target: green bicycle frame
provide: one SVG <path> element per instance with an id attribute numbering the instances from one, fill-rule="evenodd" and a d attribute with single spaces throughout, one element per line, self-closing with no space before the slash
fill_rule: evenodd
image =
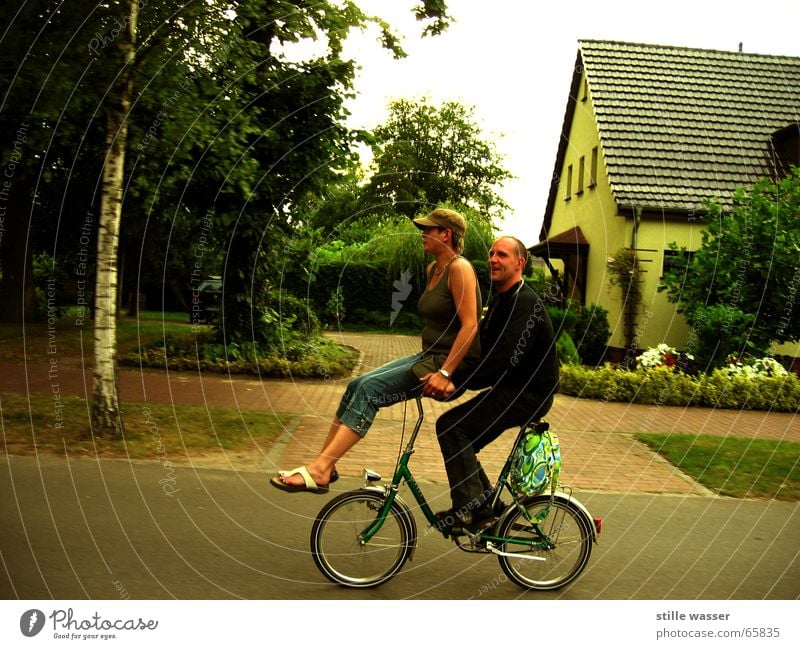
<path id="1" fill-rule="evenodd" d="M 424 495 L 415 480 L 408 466 L 410 459 L 414 452 L 415 441 L 423 423 L 424 416 L 421 398 L 417 396 L 416 401 L 419 415 L 413 431 L 404 451 L 399 460 L 390 485 L 385 488 L 387 497 L 376 518 L 360 535 L 361 543 L 366 546 L 383 525 L 396 498 L 401 484 L 405 481 L 426 519 L 432 526 L 436 526 L 438 522 Z M 521 509 L 541 540 L 543 547 L 551 547 L 552 543 L 538 526 L 546 517 L 550 509 L 549 505 L 533 519 L 525 508 L 521 506 L 517 497 L 508 486 L 508 479 L 515 450 L 522 440 L 523 436 L 520 432 L 495 484 L 507 488 L 515 505 Z M 499 543 L 531 546 L 530 540 L 498 537 L 485 532 L 479 532 L 481 540 Z M 499 498 L 501 489 L 497 488 L 495 495 L 495 501 Z"/>
<path id="2" fill-rule="evenodd" d="M 436 524 L 436 518 L 414 478 L 408 466 L 411 457 L 414 452 L 415 441 L 423 423 L 424 417 L 421 398 L 417 396 L 416 400 L 418 412 L 418 418 L 407 445 L 398 462 L 391 484 L 387 489 L 387 497 L 375 521 L 360 534 L 362 544 L 367 544 L 383 525 L 395 500 L 401 484 L 405 481 L 427 520 L 432 525 Z"/>

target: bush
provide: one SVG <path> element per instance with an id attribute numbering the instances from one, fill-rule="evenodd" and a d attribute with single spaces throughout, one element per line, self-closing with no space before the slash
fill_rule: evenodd
<path id="1" fill-rule="evenodd" d="M 580 359 L 574 343 L 571 337 L 567 331 L 562 331 L 558 337 L 556 343 L 556 349 L 559 361 L 566 364 L 580 364 Z"/>
<path id="2" fill-rule="evenodd" d="M 690 375 L 674 371 L 671 367 L 664 366 L 645 372 L 633 372 L 642 377 L 635 395 L 635 402 L 639 403 L 674 406 L 683 406 L 691 404 L 697 396 L 698 384 Z"/>
<path id="3" fill-rule="evenodd" d="M 697 359 L 697 365 L 707 371 L 722 366 L 730 357 L 754 351 L 749 335 L 754 322 L 754 315 L 745 313 L 737 308 L 721 304 L 697 307 L 688 319 L 693 327 L 695 335 L 687 346 L 687 351 L 692 352 Z"/>
<path id="4" fill-rule="evenodd" d="M 321 338 L 287 340 L 285 345 L 279 350 L 264 350 L 254 343 L 225 345 L 199 337 L 194 340 L 169 338 L 155 346 L 142 348 L 137 352 L 120 355 L 119 360 L 120 365 L 165 368 L 177 371 L 206 371 L 237 374 L 247 374 L 273 378 L 336 378 L 350 375 L 359 358 L 359 352 L 352 348 Z"/>
<path id="5" fill-rule="evenodd" d="M 565 331 L 569 334 L 576 347 L 577 352 L 582 362 L 591 365 L 597 365 L 601 363 L 605 354 L 610 332 L 607 315 L 609 311 L 597 305 L 586 307 L 578 303 L 571 302 L 566 309 L 552 306 L 547 307 L 556 332 Z"/>
<path id="6" fill-rule="evenodd" d="M 585 306 L 577 304 L 572 307 L 575 313 L 576 318 L 572 336 L 576 343 L 579 355 L 584 363 L 594 365 L 602 363 L 611 333 L 608 321 L 608 311 L 604 308 L 597 305 Z"/>
<path id="7" fill-rule="evenodd" d="M 303 337 L 313 336 L 321 331 L 321 324 L 317 315 L 309 302 L 285 291 L 272 290 L 269 297 L 270 303 L 280 316 L 281 320 L 291 325 L 291 329 Z"/>
<path id="8" fill-rule="evenodd" d="M 702 404 L 710 407 L 752 409 L 757 410 L 771 410 L 787 412 L 797 411 L 800 406 L 800 379 L 794 374 L 787 374 L 780 376 L 761 375 L 749 376 L 741 374 L 731 374 L 727 369 L 719 369 L 702 378 Z"/>
<path id="9" fill-rule="evenodd" d="M 777 377 L 764 374 L 749 376 L 733 374 L 726 370 L 716 370 L 710 375 L 695 376 L 666 367 L 659 367 L 648 371 L 619 369 L 607 363 L 597 368 L 572 365 L 562 365 L 560 387 L 561 393 L 583 398 L 622 402 L 677 406 L 700 405 L 717 408 L 768 410 L 786 412 L 796 412 L 800 407 L 800 378 L 791 372 Z"/>

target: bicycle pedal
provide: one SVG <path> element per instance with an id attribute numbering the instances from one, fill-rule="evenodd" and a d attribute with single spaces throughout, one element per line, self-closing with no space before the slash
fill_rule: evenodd
<path id="1" fill-rule="evenodd" d="M 468 533 L 473 533 L 478 534 L 492 528 L 499 520 L 499 516 L 491 516 L 491 517 L 483 519 L 473 524 L 465 525 L 464 528 Z"/>

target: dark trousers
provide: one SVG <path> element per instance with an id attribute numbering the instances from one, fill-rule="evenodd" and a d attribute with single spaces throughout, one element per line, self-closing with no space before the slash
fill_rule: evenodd
<path id="1" fill-rule="evenodd" d="M 552 394 L 538 396 L 516 390 L 490 389 L 455 407 L 440 416 L 436 423 L 437 436 L 444 459 L 454 509 L 484 504 L 492 485 L 477 459 L 477 453 L 507 429 L 516 428 L 545 415 L 553 404 Z"/>

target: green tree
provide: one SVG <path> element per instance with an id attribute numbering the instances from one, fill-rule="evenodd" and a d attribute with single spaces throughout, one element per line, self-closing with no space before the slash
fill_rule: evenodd
<path id="1" fill-rule="evenodd" d="M 98 254 L 86 266 L 96 266 L 97 344 L 96 372 L 102 373 L 103 390 L 113 390 L 119 237 L 139 258 L 138 276 L 148 265 L 162 268 L 165 279 L 176 261 L 184 273 L 195 265 L 193 242 L 213 237 L 225 277 L 224 334 L 228 341 L 272 340 L 274 282 L 286 262 L 287 243 L 296 225 L 291 216 L 302 196 L 319 191 L 348 159 L 353 135 L 344 126 L 343 102 L 352 90 L 354 62 L 341 60 L 342 44 L 349 31 L 373 20 L 381 26 L 384 44 L 400 57 L 403 51 L 387 24 L 365 15 L 353 1 L 217 0 L 140 3 L 136 0 L 76 0 L 68 5 L 58 0 L 28 0 L 21 9 L 3 5 L 1 116 L 3 132 L 18 134 L 0 143 L 0 160 L 16 173 L 12 189 L 3 185 L 3 225 L 10 240 L 3 241 L 3 290 L 19 302 L 3 309 L 20 315 L 31 312 L 30 238 L 44 196 L 57 195 L 62 209 L 41 216 L 57 246 L 60 220 L 53 228 L 54 213 L 90 214 Z M 448 25 L 445 1 L 424 0 L 415 10 L 427 33 L 436 34 Z M 113 421 L 118 435 L 122 424 L 113 398 L 104 391 L 97 433 Z M 306 62 L 290 57 L 291 46 L 309 41 L 324 42 L 325 52 Z M 80 196 L 80 210 L 68 205 L 70 196 Z M 149 229 L 157 245 L 146 241 Z"/>
<path id="2" fill-rule="evenodd" d="M 374 130 L 372 173 L 366 195 L 371 204 L 379 206 L 391 205 L 397 212 L 412 216 L 433 206 L 447 203 L 472 207 L 488 221 L 509 207 L 498 194 L 498 188 L 512 176 L 502 165 L 501 157 L 493 144 L 485 139 L 474 119 L 474 109 L 453 101 L 444 102 L 441 106 L 433 106 L 425 98 L 418 100 L 399 99 L 390 104 L 388 121 Z"/>
<path id="3" fill-rule="evenodd" d="M 281 331 L 273 326 L 278 306 L 273 300 L 284 272 L 295 272 L 306 260 L 292 257 L 299 247 L 292 244 L 310 196 L 322 195 L 343 169 L 352 168 L 356 136 L 345 125 L 346 111 L 343 103 L 353 90 L 355 62 L 342 59 L 342 45 L 350 30 L 361 27 L 373 19 L 362 13 L 355 2 L 275 2 L 271 0 L 253 0 L 236 5 L 236 16 L 227 29 L 222 45 L 208 48 L 209 78 L 219 92 L 206 111 L 218 116 L 218 128 L 205 149 L 196 151 L 193 172 L 181 197 L 190 214 L 213 207 L 216 231 L 223 235 L 223 308 L 220 333 L 224 341 L 253 341 L 266 346 L 279 346 Z M 427 32 L 435 33 L 447 24 L 444 2 L 425 2 L 419 7 L 420 17 L 428 16 Z M 311 58 L 292 57 L 292 45 L 313 40 L 325 46 Z M 403 53 L 385 25 L 377 20 L 384 30 L 384 43 L 399 56 Z"/>
<path id="4" fill-rule="evenodd" d="M 797 299 L 800 286 L 800 169 L 794 166 L 786 177 L 777 182 L 762 178 L 749 189 L 741 188 L 734 193 L 729 208 L 715 201 L 707 201 L 701 245 L 684 268 L 674 268 L 665 273 L 664 284 L 670 301 L 676 304 L 693 329 L 686 351 L 695 355 L 700 364 L 709 367 L 720 365 L 729 356 L 764 355 L 773 342 L 782 343 L 800 339 L 800 306 Z"/>
<path id="5" fill-rule="evenodd" d="M 76 144 L 81 143 L 98 152 L 102 150 L 102 139 L 77 116 L 94 112 L 85 89 L 96 77 L 87 49 L 70 46 L 73 41 L 85 44 L 92 30 L 98 30 L 101 17 L 90 12 L 85 14 L 73 5 L 67 11 L 58 0 L 32 0 L 24 3 L 0 3 L 0 23 L 4 26 L 0 38 L 0 146 L 0 265 L 3 271 L 0 286 L 0 317 L 7 322 L 23 322 L 36 316 L 36 299 L 32 273 L 34 252 L 45 251 L 54 258 L 56 232 L 77 214 L 75 196 L 65 190 L 71 173 L 85 195 L 91 196 L 91 187 L 82 184 L 87 178 L 75 170 Z"/>

